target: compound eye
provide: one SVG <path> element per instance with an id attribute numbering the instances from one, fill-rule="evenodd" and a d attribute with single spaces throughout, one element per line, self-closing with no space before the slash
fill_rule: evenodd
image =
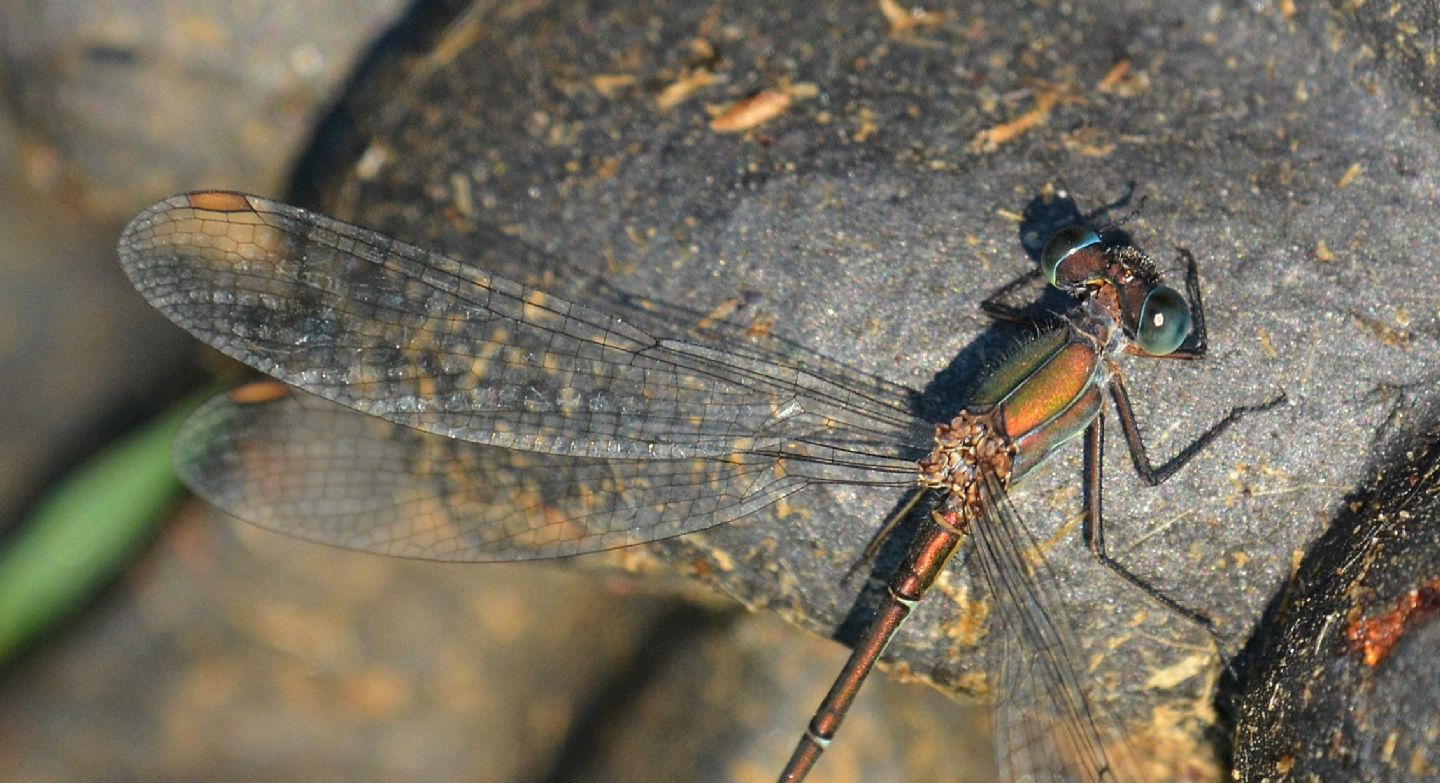
<path id="1" fill-rule="evenodd" d="M 1152 355 L 1167 355 L 1179 348 L 1189 334 L 1191 328 L 1189 307 L 1182 295 L 1170 287 L 1160 286 L 1149 293 L 1142 306 L 1135 340 L 1141 349 Z"/>
<path id="2" fill-rule="evenodd" d="M 1041 257 L 1041 266 L 1050 284 L 1057 285 L 1057 269 L 1061 262 L 1070 255 L 1083 248 L 1101 243 L 1100 237 L 1094 230 L 1081 226 L 1072 226 L 1059 230 L 1045 245 Z"/>

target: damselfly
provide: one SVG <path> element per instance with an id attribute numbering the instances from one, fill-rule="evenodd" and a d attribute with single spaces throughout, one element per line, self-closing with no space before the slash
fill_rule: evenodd
<path id="1" fill-rule="evenodd" d="M 1090 431 L 1089 544 L 1105 566 L 1174 609 L 1181 609 L 1105 555 L 1101 526 L 1099 460 L 1105 391 L 1112 397 L 1138 471 L 1152 485 L 1164 480 L 1243 414 L 1276 404 L 1236 408 L 1175 457 L 1156 468 L 1146 455 L 1115 360 L 1121 353 L 1193 359 L 1205 353 L 1206 339 L 1196 264 L 1186 253 L 1188 299 L 1162 284 L 1150 260 L 1130 245 L 1111 246 L 1087 226 L 1064 228 L 1044 248 L 1040 272 L 1077 302 L 1071 310 L 991 372 L 966 409 L 940 425 L 915 415 L 902 388 L 824 363 L 780 360 L 743 347 L 652 335 L 621 319 L 359 227 L 255 196 L 215 191 L 171 196 L 143 212 L 128 225 L 118 245 L 122 263 L 138 290 L 164 314 L 212 346 L 288 384 L 253 385 L 213 399 L 193 415 L 178 437 L 175 456 L 184 480 L 197 492 L 236 517 L 292 535 L 366 551 L 428 559 L 482 561 L 558 557 L 666 538 L 741 518 L 809 486 L 848 483 L 915 488 L 913 503 L 927 512 L 886 598 L 781 776 L 799 781 L 814 764 L 882 650 L 968 532 L 974 539 L 979 573 L 994 598 L 994 629 L 1006 651 L 996 701 L 999 763 L 1007 780 L 1132 780 L 1142 775 L 1114 721 L 1086 697 L 1054 573 L 1033 556 L 1034 540 L 1006 498 L 1006 490 L 1072 438 Z M 1002 318 L 1022 317 L 993 298 L 987 307 Z"/>

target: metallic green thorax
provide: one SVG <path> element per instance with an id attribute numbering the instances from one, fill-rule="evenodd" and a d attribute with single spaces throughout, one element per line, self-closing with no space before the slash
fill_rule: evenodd
<path id="1" fill-rule="evenodd" d="M 997 414 L 1000 428 L 1016 447 L 1011 482 L 1017 481 L 1045 460 L 1058 448 L 1082 433 L 1100 412 L 1107 370 L 1096 343 L 1090 336 L 1068 325 L 1044 333 L 1024 345 L 992 372 L 976 392 L 969 407 L 973 412 L 992 411 Z"/>

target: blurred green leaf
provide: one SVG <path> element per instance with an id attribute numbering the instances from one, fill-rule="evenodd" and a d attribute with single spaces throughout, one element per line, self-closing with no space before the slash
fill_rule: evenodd
<path id="1" fill-rule="evenodd" d="M 85 605 L 128 562 L 139 547 L 147 541 L 182 488 L 171 464 L 170 445 L 178 425 L 194 405 L 182 405 L 104 449 L 51 488 L 39 501 L 0 556 L 0 662 L 6 660 L 35 637 Z"/>

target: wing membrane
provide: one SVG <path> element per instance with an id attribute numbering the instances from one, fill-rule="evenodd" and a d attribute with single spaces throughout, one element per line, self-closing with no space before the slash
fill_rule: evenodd
<path id="1" fill-rule="evenodd" d="M 138 290 L 169 318 L 228 355 L 313 394 L 408 427 L 477 443 L 572 456 L 668 459 L 769 451 L 790 440 L 844 453 L 916 456 L 912 449 L 928 441 L 928 426 L 910 414 L 901 388 L 858 377 L 838 379 L 753 354 L 653 336 L 617 318 L 371 231 L 263 198 L 228 192 L 202 192 L 169 197 L 144 211 L 128 225 L 119 244 L 122 263 Z"/>
<path id="2" fill-rule="evenodd" d="M 987 514 L 970 526 L 980 573 L 993 594 L 996 614 L 991 626 L 1003 634 L 1001 670 L 994 711 L 997 759 L 1003 780 L 1013 783 L 1049 783 L 1053 781 L 1076 781 L 1082 783 L 1130 783 L 1146 779 L 1119 725 L 1093 700 L 1087 698 L 1074 662 L 1085 659 L 1067 621 L 1058 578 L 1043 559 L 1032 557 L 1037 543 L 1009 501 L 996 476 L 982 470 L 981 487 Z"/>
<path id="3" fill-rule="evenodd" d="M 813 483 L 835 480 L 912 484 L 913 466 L 897 460 L 891 471 L 812 462 L 783 454 L 743 454 L 673 460 L 585 458 L 510 450 L 446 438 L 355 413 L 348 408 L 269 382 L 212 398 L 187 420 L 176 440 L 176 461 L 184 481 L 209 501 L 233 515 L 272 530 L 348 548 L 415 558 L 462 561 L 519 560 L 572 555 L 679 535 L 743 517 Z"/>

